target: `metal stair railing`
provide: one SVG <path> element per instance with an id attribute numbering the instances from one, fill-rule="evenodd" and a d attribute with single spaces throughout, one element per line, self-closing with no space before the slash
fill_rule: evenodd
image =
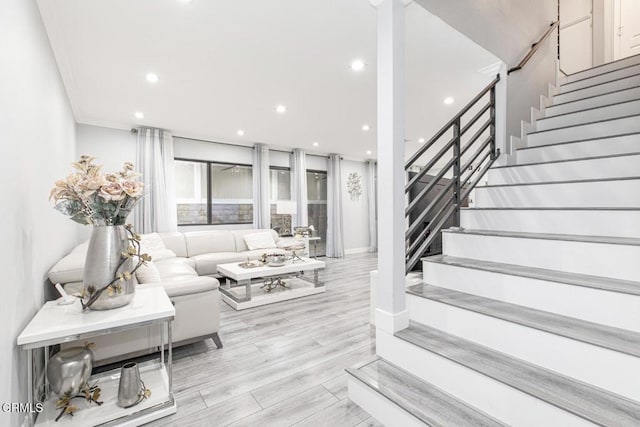
<path id="1" fill-rule="evenodd" d="M 453 226 L 460 226 L 460 207 L 466 203 L 466 199 L 499 155 L 499 151 L 495 145 L 495 88 L 500 79 L 499 75 L 479 93 L 413 155 L 404 165 L 408 176 L 405 192 L 409 201 L 405 210 L 408 226 L 405 237 L 406 241 L 406 272 L 411 271 L 438 237 L 448 221 L 453 218 Z M 418 183 L 427 178 L 431 179 L 423 188 L 418 190 Z M 427 163 L 418 168 L 417 163 L 421 159 Z M 419 207 L 426 203 L 426 207 L 420 211 Z M 451 134 L 448 142 L 444 137 Z M 473 130 L 470 138 L 465 136 Z M 431 155 L 430 149 L 436 153 Z"/>

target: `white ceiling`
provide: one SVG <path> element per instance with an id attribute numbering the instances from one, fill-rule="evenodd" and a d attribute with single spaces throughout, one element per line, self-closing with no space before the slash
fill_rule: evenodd
<path id="1" fill-rule="evenodd" d="M 38 4 L 78 122 L 125 129 L 141 125 L 165 128 L 180 136 L 243 144 L 263 142 L 275 147 L 302 147 L 310 152 L 339 153 L 351 158 L 375 157 L 376 79 L 376 11 L 367 0 L 192 0 L 38 0 Z M 497 62 L 496 58 L 415 4 L 407 6 L 407 153 L 416 151 L 419 137 L 428 138 L 493 77 L 478 71 Z M 353 73 L 349 64 L 358 57 L 367 64 L 363 72 Z M 144 79 L 149 72 L 157 73 L 160 80 L 154 85 Z M 289 110 L 284 114 L 276 114 L 275 107 L 282 103 Z M 452 95 L 457 102 L 445 107 L 442 99 Z M 133 116 L 137 110 L 146 116 L 140 121 Z M 361 131 L 364 123 L 372 125 L 369 132 Z M 243 138 L 237 135 L 238 128 L 245 131 Z"/>

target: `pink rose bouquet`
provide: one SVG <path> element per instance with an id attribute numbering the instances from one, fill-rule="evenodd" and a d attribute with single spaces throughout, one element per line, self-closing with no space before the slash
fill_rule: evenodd
<path id="1" fill-rule="evenodd" d="M 93 163 L 94 157 L 83 155 L 78 162 L 73 163 L 74 172 L 65 179 L 56 181 L 55 185 L 50 194 L 50 200 L 54 200 L 55 208 L 75 221 L 82 224 L 105 225 L 124 225 L 127 217 L 143 194 L 144 185 L 139 179 L 140 175 L 134 171 L 134 165 L 129 162 L 124 163 L 123 169 L 119 172 L 108 174 L 101 174 L 101 166 Z"/>

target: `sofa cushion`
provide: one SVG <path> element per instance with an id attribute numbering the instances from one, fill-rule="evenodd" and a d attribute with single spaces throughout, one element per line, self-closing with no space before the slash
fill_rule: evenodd
<path id="1" fill-rule="evenodd" d="M 260 232 L 270 232 L 272 236 L 274 241 L 277 242 L 279 238 L 278 234 L 275 230 L 265 229 L 249 229 L 245 230 L 234 230 L 230 232 L 233 233 L 236 247 L 235 252 L 242 252 L 250 250 L 247 245 L 243 237 L 248 234 L 254 234 Z"/>
<path id="2" fill-rule="evenodd" d="M 183 295 L 191 295 L 191 294 L 207 292 L 216 290 L 219 286 L 218 280 L 212 277 L 208 277 L 204 276 L 200 277 L 188 276 L 174 276 L 167 279 L 163 279 L 161 283 L 170 298 Z"/>
<path id="3" fill-rule="evenodd" d="M 261 232 L 244 234 L 244 240 L 249 250 L 268 249 L 272 248 L 276 248 L 276 244 L 273 237 L 271 233 L 267 231 Z"/>
<path id="4" fill-rule="evenodd" d="M 172 233 L 158 233 L 163 242 L 166 248 L 174 252 L 176 256 L 181 257 L 188 257 L 184 233 L 180 232 L 174 232 Z"/>
<path id="5" fill-rule="evenodd" d="M 141 252 L 150 255 L 153 260 L 158 261 L 163 260 L 168 258 L 172 258 L 176 257 L 176 253 L 166 248 L 166 247 L 162 239 L 158 233 L 150 233 L 141 235 L 140 247 L 141 247 Z"/>
<path id="6" fill-rule="evenodd" d="M 187 249 L 187 253 L 190 258 L 199 255 L 204 254 L 226 252 L 237 252 L 235 240 L 234 236 L 231 231 L 225 230 L 207 230 L 209 231 L 193 232 L 184 233 Z"/>
<path id="7" fill-rule="evenodd" d="M 55 264 L 50 270 L 48 274 L 49 280 L 54 283 L 82 282 L 83 278 L 84 265 L 88 246 L 88 241 L 86 241 L 73 248 L 71 252 Z"/>
<path id="8" fill-rule="evenodd" d="M 175 276 L 196 276 L 198 275 L 194 268 L 193 269 L 192 261 L 182 258 L 177 257 L 154 262 L 154 264 L 159 274 L 161 282 Z"/>
<path id="9" fill-rule="evenodd" d="M 217 266 L 220 264 L 245 261 L 248 258 L 246 254 L 234 252 L 220 252 L 218 253 L 213 253 L 203 254 L 192 257 L 196 264 L 196 270 L 199 275 L 209 275 L 217 273 Z"/>

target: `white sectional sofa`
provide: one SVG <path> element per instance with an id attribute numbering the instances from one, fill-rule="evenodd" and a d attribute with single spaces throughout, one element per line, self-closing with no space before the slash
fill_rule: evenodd
<path id="1" fill-rule="evenodd" d="M 223 347 L 218 334 L 220 302 L 219 283 L 216 277 L 218 264 L 257 259 L 267 252 L 279 251 L 277 243 L 281 240 L 274 230 L 215 230 L 181 233 L 154 233 L 142 236 L 143 251 L 146 242 L 154 241 L 153 249 L 148 251 L 153 259 L 148 268 L 141 269 L 136 275 L 138 286 L 162 286 L 174 304 L 176 312 L 173 328 L 173 342 L 180 345 L 211 337 L 218 348 Z M 159 342 L 157 331 L 143 328 L 95 338 L 95 357 L 100 365 L 138 354 L 156 351 Z M 49 278 L 52 283 L 61 283 L 68 292 L 78 292 L 82 285 L 83 270 L 87 247 L 87 241 L 77 247 L 50 269 Z M 276 248 L 249 250 L 244 239 L 246 234 L 270 231 Z M 157 247 L 159 239 L 165 248 Z"/>

